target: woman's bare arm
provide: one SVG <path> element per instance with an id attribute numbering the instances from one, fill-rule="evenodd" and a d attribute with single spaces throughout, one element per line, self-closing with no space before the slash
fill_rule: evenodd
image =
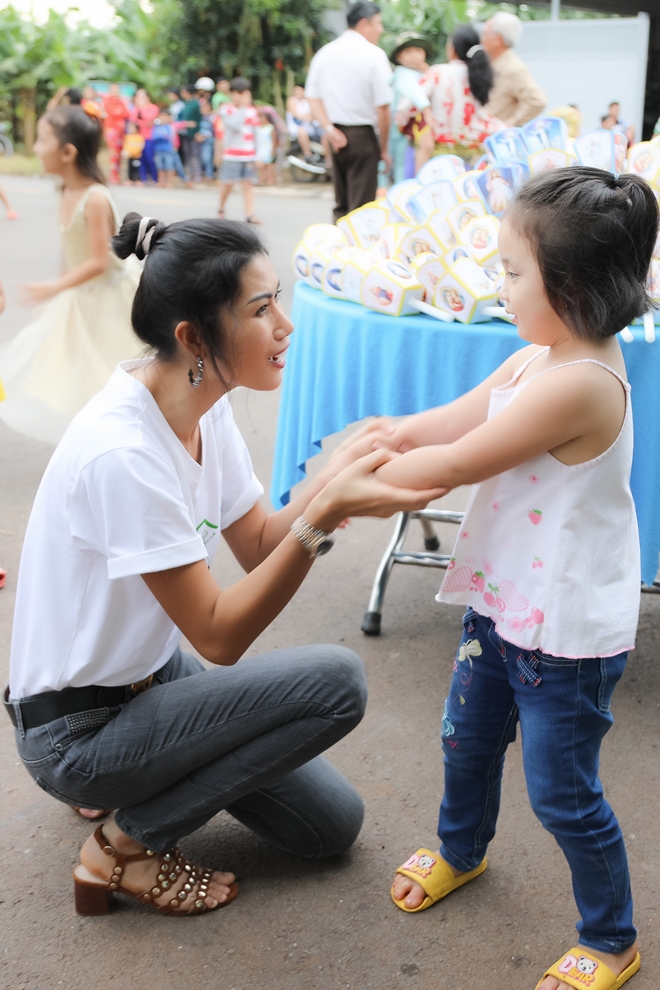
<path id="1" fill-rule="evenodd" d="M 203 560 L 192 564 L 142 576 L 149 589 L 172 620 L 200 653 L 210 662 L 221 665 L 232 665 L 288 603 L 300 586 L 313 563 L 296 537 L 289 532 L 269 556 L 255 567 L 241 580 L 225 591 L 221 591 Z M 424 506 L 442 492 L 436 489 L 428 491 L 408 491 L 387 485 L 373 473 L 377 467 L 400 456 L 381 449 L 360 459 L 339 474 L 307 506 L 305 517 L 312 526 L 331 532 L 347 515 L 371 515 L 388 517 L 398 511 L 413 511 Z"/>

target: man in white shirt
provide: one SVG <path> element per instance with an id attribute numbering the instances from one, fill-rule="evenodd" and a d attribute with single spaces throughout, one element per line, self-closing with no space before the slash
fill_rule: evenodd
<path id="1" fill-rule="evenodd" d="M 305 87 L 313 117 L 319 121 L 327 133 L 332 151 L 333 177 L 336 202 L 334 213 L 336 219 L 374 199 L 376 194 L 379 160 L 384 160 L 389 168 L 390 158 L 387 150 L 389 131 L 389 108 L 392 97 L 390 82 L 392 71 L 386 54 L 377 44 L 383 30 L 380 9 L 375 3 L 358 1 L 350 6 L 347 16 L 348 30 L 318 51 L 312 60 Z"/>

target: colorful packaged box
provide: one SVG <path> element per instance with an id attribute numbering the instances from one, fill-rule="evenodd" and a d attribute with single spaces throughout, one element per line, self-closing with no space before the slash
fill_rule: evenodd
<path id="1" fill-rule="evenodd" d="M 437 285 L 447 269 L 443 260 L 435 254 L 431 253 L 422 253 L 417 255 L 410 260 L 410 268 L 424 287 L 425 293 L 424 297 L 425 301 L 432 302 Z"/>
<path id="2" fill-rule="evenodd" d="M 509 127 L 494 133 L 484 140 L 484 145 L 494 165 L 505 165 L 514 160 L 525 160 L 529 152 L 521 128 Z"/>
<path id="3" fill-rule="evenodd" d="M 458 200 L 451 180 L 439 180 L 424 186 L 407 201 L 407 208 L 417 223 L 423 224 L 432 213 L 440 209 L 445 215 Z"/>
<path id="4" fill-rule="evenodd" d="M 520 173 L 511 165 L 491 166 L 483 171 L 477 180 L 489 213 L 497 216 L 501 216 L 514 194 L 516 187 L 520 180 Z"/>
<path id="5" fill-rule="evenodd" d="M 303 240 L 295 247 L 292 260 L 294 273 L 298 279 L 304 281 L 308 284 L 311 284 L 310 267 L 310 262 L 311 250 Z"/>
<path id="6" fill-rule="evenodd" d="M 428 218 L 425 225 L 430 228 L 439 244 L 446 250 L 455 245 L 456 241 L 456 237 L 447 219 L 445 212 L 441 210 L 435 210 Z"/>
<path id="7" fill-rule="evenodd" d="M 368 254 L 360 249 L 356 251 L 350 258 L 344 261 L 342 283 L 344 299 L 361 304 L 362 298 L 362 285 L 365 278 L 376 264 Z"/>
<path id="8" fill-rule="evenodd" d="M 453 155 L 437 155 L 425 163 L 420 169 L 416 177 L 417 181 L 425 185 L 433 183 L 437 181 L 447 179 L 451 181 L 455 178 L 464 174 L 466 170 L 465 163 L 460 157 Z"/>
<path id="9" fill-rule="evenodd" d="M 310 249 L 314 248 L 320 241 L 334 242 L 340 245 L 348 246 L 350 242 L 346 234 L 336 224 L 322 223 L 313 224 L 306 228 L 302 239 Z"/>
<path id="10" fill-rule="evenodd" d="M 527 160 L 530 172 L 533 175 L 559 168 L 569 167 L 577 163 L 577 158 L 566 151 L 555 148 L 549 148 L 537 151 L 529 155 Z"/>
<path id="11" fill-rule="evenodd" d="M 473 257 L 479 265 L 492 269 L 500 268 L 500 259 L 498 251 L 498 236 L 501 222 L 494 216 L 487 216 L 470 220 L 464 227 L 459 240 L 461 245 L 467 246 L 470 250 Z"/>
<path id="12" fill-rule="evenodd" d="M 386 225 L 382 228 L 378 244 L 381 256 L 386 259 L 395 259 L 399 256 L 402 243 L 407 235 L 411 234 L 415 229 L 412 225 L 404 223 L 394 223 Z M 399 260 L 405 261 L 407 257 L 404 253 Z"/>
<path id="13" fill-rule="evenodd" d="M 347 298 L 344 291 L 344 271 L 347 263 L 357 256 L 358 260 L 363 254 L 360 248 L 350 247 L 339 247 L 328 261 L 324 269 L 322 279 L 322 290 L 326 296 L 343 299 Z"/>
<path id="14" fill-rule="evenodd" d="M 406 264 L 417 255 L 430 252 L 441 257 L 445 254 L 449 246 L 446 240 L 438 236 L 432 227 L 427 224 L 413 228 L 401 241 L 397 257 Z"/>
<path id="15" fill-rule="evenodd" d="M 487 211 L 482 199 L 475 199 L 461 201 L 451 208 L 445 217 L 456 238 L 459 237 L 465 225 L 472 219 L 476 217 L 485 216 Z"/>
<path id="16" fill-rule="evenodd" d="M 410 222 L 414 219 L 407 207 L 407 201 L 423 187 L 416 179 L 408 179 L 392 185 L 388 191 L 385 200 L 388 204 L 390 208 L 402 222 Z"/>
<path id="17" fill-rule="evenodd" d="M 628 172 L 642 176 L 650 183 L 657 185 L 660 174 L 660 144 L 655 144 L 651 142 L 641 142 L 631 146 L 628 152 Z"/>
<path id="18" fill-rule="evenodd" d="M 375 263 L 362 282 L 361 302 L 365 307 L 395 316 L 406 315 L 418 312 L 409 304 L 412 299 L 423 300 L 424 287 L 412 270 L 399 262 L 391 259 Z"/>
<path id="19" fill-rule="evenodd" d="M 475 262 L 469 259 L 463 259 L 454 263 L 438 282 L 433 301 L 434 305 L 452 314 L 456 320 L 464 323 L 483 322 L 491 318 L 483 311 L 488 307 L 496 305 L 499 299 L 493 282 L 485 270 Z"/>
<path id="20" fill-rule="evenodd" d="M 471 170 L 464 173 L 453 180 L 453 185 L 459 202 L 478 199 L 483 201 L 483 196 L 477 180 L 481 177 L 482 171 L 478 170 Z"/>
<path id="21" fill-rule="evenodd" d="M 548 115 L 535 118 L 521 128 L 523 139 L 530 154 L 550 148 L 569 151 L 569 139 L 568 128 L 565 120 L 559 117 Z"/>
<path id="22" fill-rule="evenodd" d="M 382 228 L 388 223 L 389 215 L 389 209 L 384 199 L 366 204 L 351 212 L 337 221 L 337 226 L 345 235 L 349 243 L 365 250 L 378 241 Z"/>

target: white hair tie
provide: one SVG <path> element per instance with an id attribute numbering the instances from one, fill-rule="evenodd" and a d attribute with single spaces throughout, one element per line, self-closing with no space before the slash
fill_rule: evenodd
<path id="1" fill-rule="evenodd" d="M 477 51 L 484 51 L 483 47 L 479 44 L 476 44 L 469 49 L 466 54 L 466 58 L 471 59 Z"/>
<path id="2" fill-rule="evenodd" d="M 152 227 L 151 229 L 147 230 L 148 225 L 152 218 L 148 217 L 143 217 L 140 221 L 135 249 L 136 254 L 140 248 L 144 257 L 148 256 L 151 242 L 156 226 Z"/>

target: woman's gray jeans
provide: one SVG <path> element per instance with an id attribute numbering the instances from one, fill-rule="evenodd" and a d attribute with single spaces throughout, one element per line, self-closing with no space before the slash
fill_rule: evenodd
<path id="1" fill-rule="evenodd" d="M 40 727 L 15 732 L 19 753 L 30 774 L 46 792 L 67 804 L 91 808 L 116 808 L 116 822 L 125 833 L 154 851 L 165 851 L 224 809 L 276 848 L 309 858 L 331 856 L 347 849 L 358 835 L 363 819 L 363 803 L 353 786 L 319 754 L 350 732 L 363 718 L 367 693 L 365 672 L 360 658 L 348 649 L 330 644 L 280 650 L 208 671 L 193 657 L 178 650 L 155 676 L 152 688 L 121 706 L 89 713 L 95 728 L 78 716 L 62 717 Z"/>

